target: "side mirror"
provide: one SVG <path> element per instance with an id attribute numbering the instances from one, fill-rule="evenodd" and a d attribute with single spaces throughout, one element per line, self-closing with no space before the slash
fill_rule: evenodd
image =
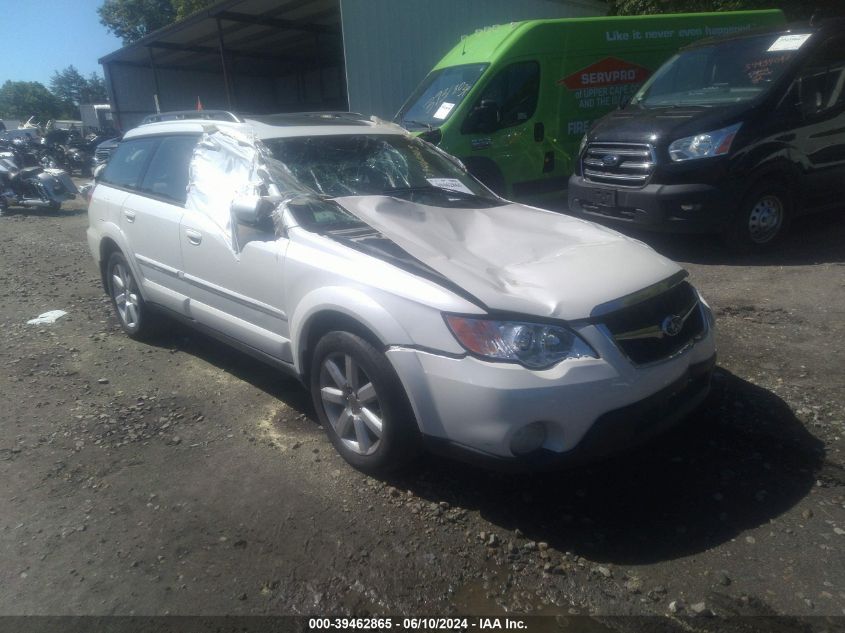
<path id="1" fill-rule="evenodd" d="M 469 133 L 489 133 L 495 131 L 498 127 L 500 120 L 500 109 L 498 105 L 495 101 L 485 99 L 468 114 L 464 127 L 464 132 Z"/>
<path id="2" fill-rule="evenodd" d="M 96 181 L 101 175 L 105 169 L 106 167 L 106 163 L 103 163 L 96 166 L 93 172 L 93 179 Z"/>
<path id="3" fill-rule="evenodd" d="M 253 226 L 257 226 L 268 219 L 275 206 L 269 199 L 255 195 L 246 195 L 236 197 L 231 204 L 231 211 L 238 223 Z"/>

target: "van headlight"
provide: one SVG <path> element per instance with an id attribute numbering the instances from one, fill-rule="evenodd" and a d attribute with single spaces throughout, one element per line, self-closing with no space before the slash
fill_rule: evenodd
<path id="1" fill-rule="evenodd" d="M 451 331 L 461 345 L 471 353 L 485 359 L 518 363 L 530 369 L 547 369 L 565 359 L 586 357 L 598 358 L 597 354 L 587 343 L 571 330 L 562 326 L 518 321 L 505 321 L 449 315 L 445 315 L 445 319 Z"/>
<path id="2" fill-rule="evenodd" d="M 579 158 L 583 153 L 586 148 L 588 140 L 588 135 L 586 132 L 581 138 L 578 150 L 578 154 Z"/>
<path id="3" fill-rule="evenodd" d="M 668 146 L 669 154 L 671 159 L 676 162 L 722 155 L 728 153 L 734 139 L 742 124 L 738 123 L 731 126 L 717 130 L 675 140 Z"/>

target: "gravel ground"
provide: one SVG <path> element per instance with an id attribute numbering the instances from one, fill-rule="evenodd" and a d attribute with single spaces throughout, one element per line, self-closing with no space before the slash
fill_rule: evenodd
<path id="1" fill-rule="evenodd" d="M 544 475 L 503 475 L 431 458 L 412 473 L 385 482 L 358 474 L 334 454 L 297 382 L 176 324 L 153 344 L 133 342 L 118 329 L 84 240 L 87 218 L 80 203 L 55 214 L 23 212 L 0 218 L 0 562 L 0 614 L 499 614 L 513 612 L 561 615 L 669 614 L 669 624 L 686 615 L 731 614 L 845 615 L 845 454 L 845 404 L 845 220 L 837 213 L 801 222 L 784 252 L 767 260 L 731 260 L 710 238 L 646 238 L 661 251 L 683 262 L 717 313 L 720 359 L 712 396 L 687 425 L 635 454 L 585 468 Z M 69 313 L 51 326 L 28 326 L 25 321 L 54 308 Z M 710 628 L 708 618 L 695 618 L 697 628 Z"/>

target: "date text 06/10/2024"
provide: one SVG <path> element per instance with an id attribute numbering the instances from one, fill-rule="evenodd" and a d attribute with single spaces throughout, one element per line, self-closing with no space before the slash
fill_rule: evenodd
<path id="1" fill-rule="evenodd" d="M 527 626 L 524 620 L 517 618 L 491 617 L 467 618 L 411 617 L 400 618 L 382 617 L 370 617 L 366 618 L 309 618 L 308 623 L 309 630 L 390 630 L 394 629 L 402 631 L 423 630 L 458 630 L 463 631 L 474 630 L 526 630 Z"/>

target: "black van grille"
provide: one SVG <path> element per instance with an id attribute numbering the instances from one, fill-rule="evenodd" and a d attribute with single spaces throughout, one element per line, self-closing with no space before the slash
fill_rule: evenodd
<path id="1" fill-rule="evenodd" d="M 601 321 L 619 347 L 634 364 L 645 364 L 664 359 L 678 352 L 703 333 L 705 325 L 696 290 L 685 280 L 660 294 L 602 316 Z M 667 334 L 666 321 L 679 316 L 683 323 L 674 322 L 678 330 L 674 335 Z"/>
<path id="2" fill-rule="evenodd" d="M 113 150 L 111 149 L 97 149 L 95 152 L 95 158 L 96 162 L 101 163 L 109 162 L 108 161 Z"/>
<path id="3" fill-rule="evenodd" d="M 585 180 L 596 183 L 620 186 L 642 186 L 646 184 L 655 168 L 655 155 L 652 147 L 646 144 L 608 143 L 601 143 L 597 142 L 589 144 L 582 160 L 582 173 Z"/>

